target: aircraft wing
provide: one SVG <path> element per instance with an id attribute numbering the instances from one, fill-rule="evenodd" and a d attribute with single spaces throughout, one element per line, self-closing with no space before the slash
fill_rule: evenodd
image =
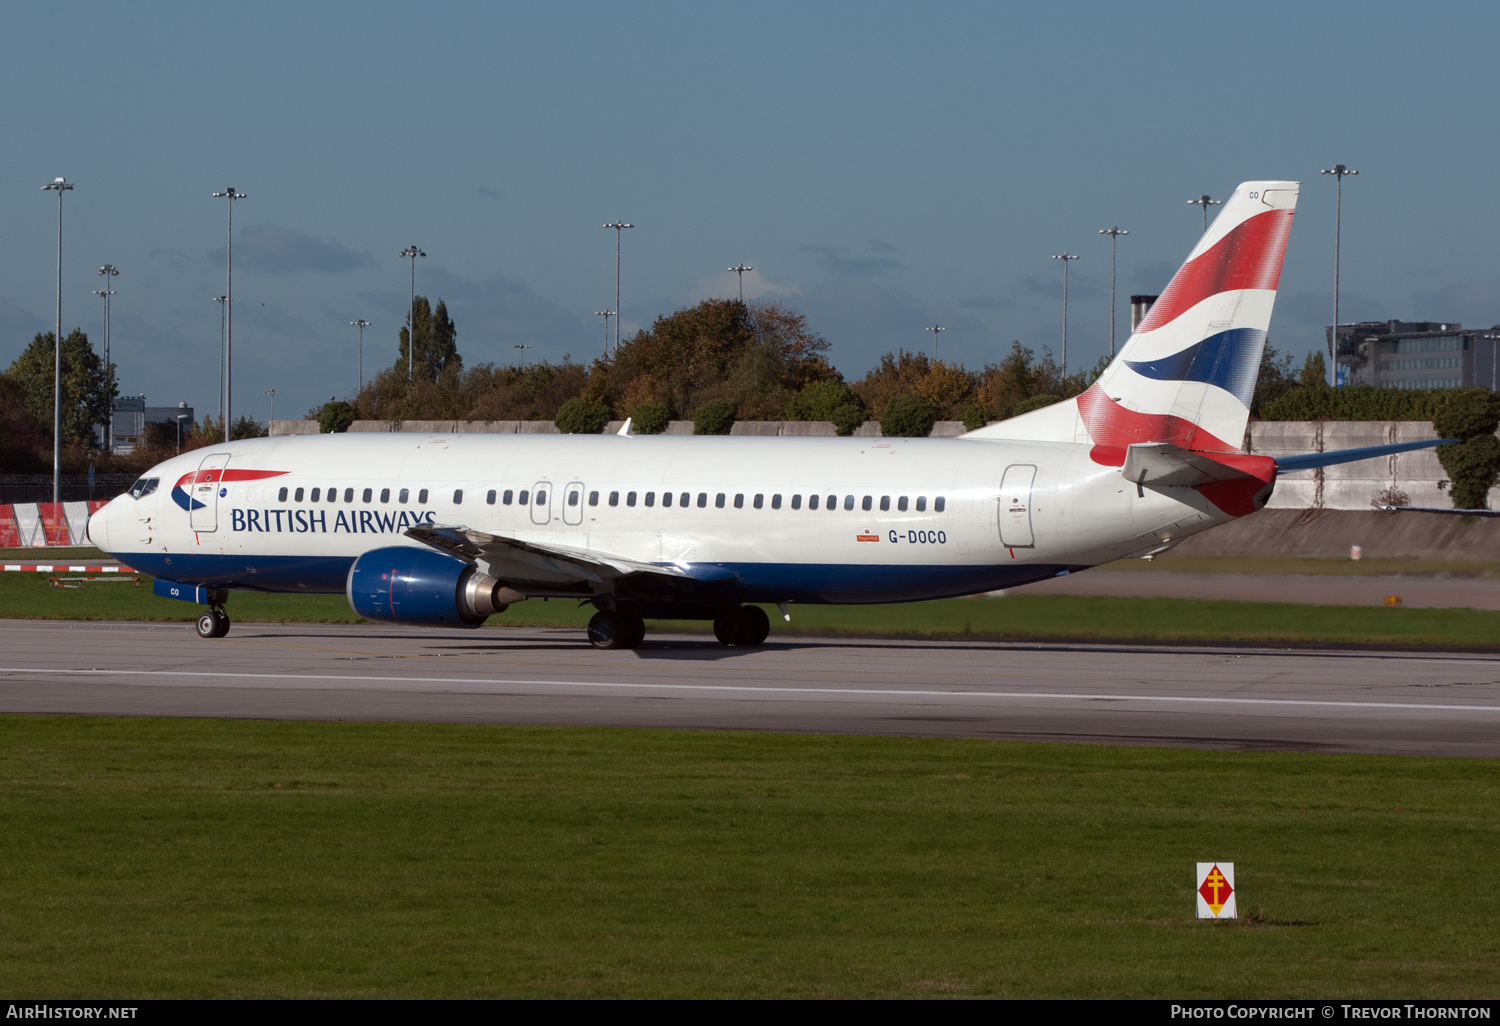
<path id="1" fill-rule="evenodd" d="M 594 551 L 519 540 L 460 527 L 419 526 L 405 531 L 406 536 L 461 558 L 483 564 L 487 572 L 502 580 L 551 583 L 584 582 L 596 584 L 636 574 L 649 574 L 684 580 L 701 580 L 700 576 L 674 564 L 660 565 Z"/>

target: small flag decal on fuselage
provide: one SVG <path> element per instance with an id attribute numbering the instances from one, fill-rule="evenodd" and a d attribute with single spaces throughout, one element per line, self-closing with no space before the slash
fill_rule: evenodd
<path id="1" fill-rule="evenodd" d="M 880 539 L 878 534 L 870 533 L 861 533 L 856 536 L 856 540 L 859 542 L 878 542 Z"/>

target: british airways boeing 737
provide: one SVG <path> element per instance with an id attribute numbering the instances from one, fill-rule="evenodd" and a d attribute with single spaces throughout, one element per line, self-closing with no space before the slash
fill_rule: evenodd
<path id="1" fill-rule="evenodd" d="M 92 542 L 155 579 L 156 593 L 204 604 L 197 631 L 205 638 L 227 634 L 226 598 L 231 590 L 345 594 L 354 612 L 372 621 L 469 628 L 527 597 L 565 597 L 594 604 L 588 639 L 599 648 L 632 648 L 642 642 L 645 618 L 709 619 L 725 645 L 760 645 L 770 621 L 758 604 L 874 603 L 936 599 L 1022 585 L 1119 559 L 1162 552 L 1184 538 L 1261 509 L 1281 471 L 1323 466 L 1436 444 L 1423 442 L 1278 458 L 1239 453 L 1299 189 L 1296 182 L 1264 181 L 1241 184 L 1117 357 L 1085 394 L 954 439 L 690 437 L 606 436 L 343 434 L 246 440 L 189 452 L 158 465 L 89 520 Z"/>

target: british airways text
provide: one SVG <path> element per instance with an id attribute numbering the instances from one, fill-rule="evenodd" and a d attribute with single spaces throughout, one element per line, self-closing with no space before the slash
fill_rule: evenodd
<path id="1" fill-rule="evenodd" d="M 292 533 L 321 533 L 400 534 L 412 527 L 435 523 L 435 511 L 419 511 L 337 510 L 331 522 L 328 510 L 278 509 L 245 509 L 234 508 L 230 512 L 233 532 Z"/>

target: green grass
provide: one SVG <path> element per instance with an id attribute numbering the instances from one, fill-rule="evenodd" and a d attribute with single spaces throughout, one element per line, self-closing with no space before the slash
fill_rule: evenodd
<path id="1" fill-rule="evenodd" d="M 1494 815 L 1500 765 L 1482 760 L 1225 752 L 981 741 L 580 728 L 0 717 L 0 991 L 39 997 L 749 996 L 1492 997 L 1500 985 L 1500 897 L 1487 880 L 1500 834 Z M 1219 924 L 1193 919 L 1193 862 L 1235 861 L 1243 919 Z"/>
<path id="2" fill-rule="evenodd" d="M 788 624 L 769 606 L 774 632 L 864 635 L 969 636 L 1016 638 L 1064 638 L 1097 640 L 1282 642 L 1441 647 L 1500 647 L 1500 612 L 1465 609 L 1421 609 L 1190 600 L 1028 595 L 1023 592 L 1005 597 L 869 606 L 791 606 L 792 622 Z M 136 585 L 115 580 L 68 589 L 52 587 L 47 574 L 0 573 L 0 618 L 191 621 L 201 607 L 151 595 L 149 578 Z M 360 623 L 342 596 L 235 593 L 228 604 L 232 619 L 243 622 Z M 544 626 L 584 627 L 594 610 L 569 601 L 530 600 L 490 620 L 491 627 Z M 708 630 L 705 621 L 652 621 L 653 629 Z"/>

